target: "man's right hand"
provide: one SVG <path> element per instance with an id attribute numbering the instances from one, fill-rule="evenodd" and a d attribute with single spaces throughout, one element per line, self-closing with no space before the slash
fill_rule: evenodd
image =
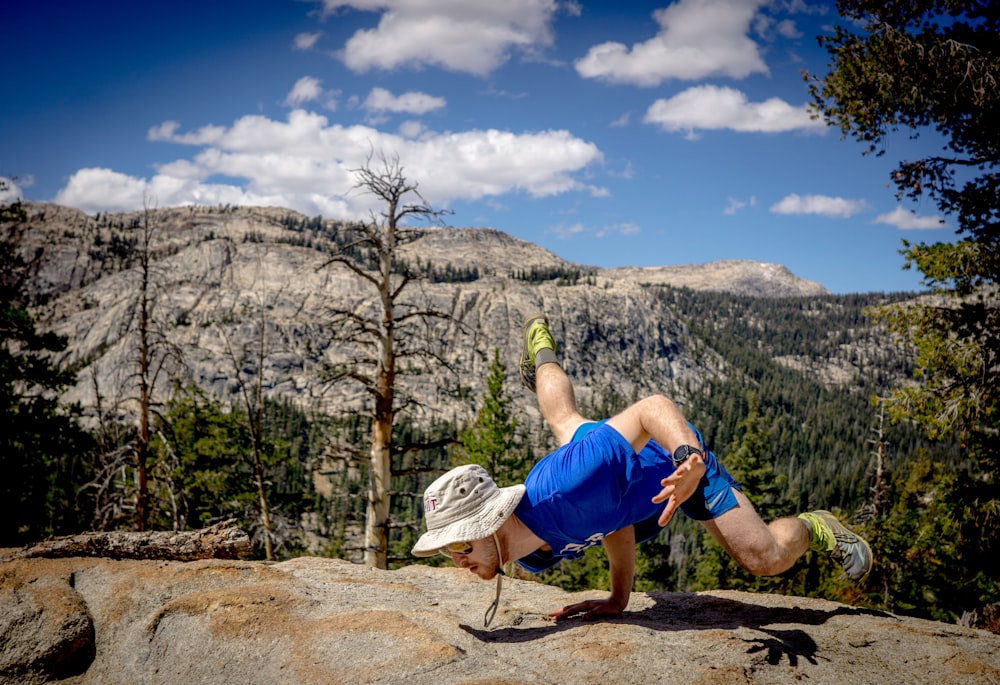
<path id="1" fill-rule="evenodd" d="M 652 498 L 652 502 L 657 504 L 667 501 L 666 505 L 658 520 L 658 524 L 662 527 L 667 525 L 681 504 L 694 494 L 702 477 L 707 471 L 702 457 L 698 455 L 692 455 L 668 477 L 661 480 L 662 489 L 660 493 Z"/>

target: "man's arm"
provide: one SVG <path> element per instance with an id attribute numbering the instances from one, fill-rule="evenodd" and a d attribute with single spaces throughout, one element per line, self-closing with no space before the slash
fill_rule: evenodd
<path id="1" fill-rule="evenodd" d="M 640 400 L 609 420 L 608 425 L 614 428 L 630 443 L 636 452 L 641 450 L 651 438 L 672 453 L 681 445 L 701 447 L 698 437 L 676 405 L 663 395 L 656 395 Z M 692 456 L 669 476 L 661 480 L 662 491 L 651 500 L 655 503 L 667 502 L 658 522 L 662 527 L 667 524 L 680 505 L 694 493 L 705 470 L 705 465 L 700 458 Z"/>
<path id="2" fill-rule="evenodd" d="M 608 598 L 599 600 L 589 600 L 571 605 L 549 614 L 556 621 L 578 615 L 587 621 L 604 616 L 617 616 L 622 614 L 629 602 L 635 573 L 635 535 L 633 526 L 628 526 L 605 537 L 602 542 L 607 554 L 609 562 L 611 593 Z"/>

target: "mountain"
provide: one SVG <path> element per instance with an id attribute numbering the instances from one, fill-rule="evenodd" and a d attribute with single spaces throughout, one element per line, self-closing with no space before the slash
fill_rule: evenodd
<path id="1" fill-rule="evenodd" d="M 782 265 L 746 260 L 723 260 L 704 264 L 650 267 L 623 267 L 601 270 L 601 274 L 610 279 L 626 279 L 649 285 L 666 285 L 704 291 L 725 292 L 741 295 L 761 297 L 815 296 L 829 294 L 828 290 L 818 283 L 799 278 Z"/>
<path id="2" fill-rule="evenodd" d="M 423 309 L 446 315 L 417 322 L 399 340 L 398 413 L 393 446 L 450 439 L 471 423 L 481 405 L 495 349 L 506 366 L 510 413 L 518 422 L 516 455 L 535 460 L 555 446 L 531 393 L 519 387 L 517 365 L 525 316 L 545 312 L 583 413 L 596 418 L 610 415 L 636 399 L 658 392 L 674 399 L 722 460 L 739 447 L 754 407 L 771 469 L 783 481 L 780 505 L 799 511 L 824 508 L 856 513 L 869 503 L 873 484 L 871 440 L 879 421 L 870 400 L 910 374 L 908 357 L 866 317 L 864 308 L 909 294 L 829 295 L 774 265 L 732 262 L 685 267 L 603 269 L 569 262 L 538 246 L 492 229 L 428 227 L 400 246 L 394 274 L 424 274 L 404 289 L 396 314 Z M 20 247 L 35 266 L 30 284 L 42 325 L 68 338 L 61 361 L 78 375 L 64 399 L 81 405 L 86 425 L 103 441 L 95 458 L 110 475 L 126 450 L 137 407 L 141 328 L 145 329 L 154 413 L 160 414 L 178 384 L 193 384 L 222 403 L 243 410 L 244 390 L 260 386 L 269 403 L 263 427 L 295 463 L 271 469 L 272 489 L 285 533 L 278 539 L 312 552 L 353 558 L 360 549 L 364 472 L 341 460 L 365 452 L 372 398 L 359 382 L 329 383 L 325 375 L 338 365 L 361 371 L 334 312 L 372 316 L 377 298 L 370 272 L 331 262 L 331 256 L 352 248 L 349 227 L 278 208 L 187 207 L 93 216 L 55 205 L 29 204 Z M 393 546 L 405 551 L 409 527 L 420 521 L 419 494 L 437 471 L 461 455 L 451 446 L 400 455 L 394 463 Z M 648 554 L 653 587 L 690 587 L 700 528 L 682 520 Z M 926 444 L 912 425 L 885 427 L 886 469 L 902 463 Z M 178 423 L 155 423 L 160 465 L 172 457 L 167 435 Z M 227 502 L 226 513 L 257 526 L 253 507 Z M 187 445 L 186 458 L 200 460 L 221 451 Z M 211 468 L 236 471 L 246 465 L 222 460 Z M 205 501 L 205 515 L 217 516 L 217 503 Z M 164 495 L 163 516 L 176 514 Z"/>
<path id="3" fill-rule="evenodd" d="M 88 407 L 117 405 L 129 396 L 135 369 L 143 234 L 149 228 L 149 282 L 151 334 L 160 346 L 161 395 L 171 388 L 165 376 L 192 381 L 218 399 L 235 400 L 241 383 L 262 373 L 265 395 L 332 410 L 358 406 L 366 399 L 356 387 L 323 385 L 318 378 L 323 366 L 348 359 L 329 324 L 331 307 L 364 309 L 375 295 L 366 282 L 340 264 L 325 265 L 342 226 L 279 208 L 186 207 L 93 216 L 58 205 L 29 203 L 25 253 L 40 256 L 32 291 L 42 302 L 45 323 L 70 340 L 63 361 L 79 371 L 78 382 L 65 398 Z M 429 228 L 399 251 L 404 261 L 432 266 L 435 279 L 411 284 L 409 292 L 419 303 L 449 314 L 453 319 L 428 332 L 458 373 L 449 377 L 433 373 L 401 379 L 430 411 L 467 412 L 467 405 L 454 399 L 454 388 L 465 387 L 480 395 L 494 347 L 512 371 L 519 350 L 522 320 L 532 312 L 543 311 L 550 316 L 568 370 L 580 379 L 583 404 L 591 393 L 613 388 L 624 398 L 671 390 L 681 381 L 695 383 L 720 362 L 710 355 L 693 358 L 685 325 L 658 299 L 650 283 L 771 297 L 826 293 L 820 285 L 797 278 L 782 266 L 749 262 L 720 262 L 698 266 L 604 269 L 570 263 L 536 245 L 492 229 Z M 534 411 L 532 397 L 516 393 L 528 412 Z"/>
<path id="4" fill-rule="evenodd" d="M 865 501 L 871 486 L 868 445 L 876 419 L 870 400 L 909 375 L 908 359 L 865 317 L 864 308 L 890 299 L 884 294 L 829 295 L 778 266 L 747 262 L 727 262 L 688 267 L 602 269 L 568 262 L 541 247 L 490 228 L 427 228 L 399 249 L 397 268 L 427 275 L 409 283 L 398 305 L 446 314 L 408 329 L 396 381 L 399 418 L 421 429 L 462 429 L 474 419 L 484 394 L 495 349 L 507 371 L 506 387 L 525 444 L 535 459 L 555 446 L 531 393 L 519 387 L 517 367 L 525 316 L 545 312 L 584 416 L 608 416 L 641 397 L 660 392 L 677 401 L 719 455 L 730 450 L 754 395 L 769 436 L 775 471 L 787 474 L 788 494 L 800 509 L 839 507 L 852 512 Z M 78 374 L 64 399 L 81 405 L 87 426 L 121 426 L 137 414 L 143 254 L 148 256 L 147 357 L 154 409 L 160 410 L 178 384 L 193 384 L 224 404 L 243 409 L 243 391 L 260 385 L 264 398 L 349 421 L 371 415 L 371 397 L 360 383 L 325 381 L 336 364 L 362 369 L 334 320 L 333 310 L 370 316 L 378 294 L 365 276 L 329 259 L 348 240 L 345 226 L 278 208 L 187 207 L 93 216 L 55 205 L 31 204 L 22 250 L 37 263 L 32 286 L 42 323 L 69 339 L 61 360 Z M 900 425 L 887 430 L 901 460 L 919 443 L 914 428 Z M 326 458 L 328 447 L 315 447 L 306 461 Z M 315 483 L 324 496 L 331 494 L 326 478 Z M 401 486 L 407 492 L 423 489 L 420 481 Z M 329 430 L 314 440 L 329 442 Z"/>

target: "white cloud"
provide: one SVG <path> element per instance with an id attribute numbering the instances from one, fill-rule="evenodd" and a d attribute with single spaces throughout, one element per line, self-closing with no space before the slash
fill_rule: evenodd
<path id="1" fill-rule="evenodd" d="M 426 126 L 421 122 L 412 120 L 408 120 L 401 123 L 398 128 L 400 135 L 406 138 L 415 138 L 419 136 L 427 130 Z"/>
<path id="2" fill-rule="evenodd" d="M 459 0 L 324 0 L 324 14 L 331 14 L 346 8 L 381 13 L 377 28 L 356 31 L 338 54 L 349 69 L 358 72 L 379 69 L 387 70 L 402 66 L 419 68 L 428 65 L 480 75 L 488 74 L 509 59 L 512 50 L 517 49 L 529 54 L 552 43 L 550 24 L 557 7 L 556 0 L 505 0 L 501 2 L 463 2 Z"/>
<path id="3" fill-rule="evenodd" d="M 365 109 L 376 112 L 381 112 L 385 111 L 397 113 L 423 114 L 446 106 L 446 99 L 419 92 L 409 92 L 396 96 L 384 88 L 375 87 L 369 94 L 362 105 Z"/>
<path id="4" fill-rule="evenodd" d="M 881 223 L 890 225 L 902 230 L 917 230 L 938 229 L 947 228 L 947 225 L 942 217 L 938 216 L 917 216 L 915 212 L 907 210 L 898 205 L 892 212 L 880 214 L 873 221 L 873 223 Z"/>
<path id="5" fill-rule="evenodd" d="M 586 232 L 584 227 L 580 222 L 569 225 L 561 224 L 552 227 L 547 231 L 552 234 L 561 239 L 568 239 L 574 236 Z"/>
<path id="6" fill-rule="evenodd" d="M 643 86 L 655 86 L 669 79 L 693 80 L 714 76 L 744 78 L 754 73 L 768 73 L 767 67 L 760 55 L 757 44 L 747 36 L 755 13 L 767 0 L 680 0 L 665 8 L 652 13 L 661 28 L 655 37 L 630 47 L 618 42 L 607 42 L 592 47 L 585 56 L 574 64 L 582 77 Z"/>
<path id="7" fill-rule="evenodd" d="M 177 136 L 177 131 L 180 126 L 179 122 L 173 121 L 165 121 L 159 125 L 150 128 L 147 134 L 147 140 L 154 142 L 171 142 L 196 145 L 209 144 L 216 140 L 224 133 L 225 129 L 219 126 L 206 126 L 192 133 Z"/>
<path id="8" fill-rule="evenodd" d="M 14 202 L 23 198 L 23 192 L 14 179 L 7 177 L 0 177 L 0 204 L 5 204 Z"/>
<path id="9" fill-rule="evenodd" d="M 727 199 L 727 205 L 723 212 L 726 215 L 734 215 L 739 211 L 748 207 L 752 207 L 756 205 L 756 198 L 752 196 L 746 201 L 731 197 Z"/>
<path id="10" fill-rule="evenodd" d="M 619 236 L 628 236 L 640 233 L 640 227 L 636 224 L 632 222 L 623 222 L 602 227 L 595 232 L 595 237 L 600 238 Z"/>
<path id="11" fill-rule="evenodd" d="M 626 160 L 624 167 L 619 170 L 614 168 L 606 168 L 606 172 L 609 176 L 628 180 L 635 177 L 635 171 L 631 160 Z"/>
<path id="12" fill-rule="evenodd" d="M 297 107 L 307 102 L 316 100 L 322 96 L 323 92 L 320 80 L 314 77 L 308 76 L 304 76 L 297 80 L 292 89 L 285 98 L 284 105 L 292 107 Z"/>
<path id="13" fill-rule="evenodd" d="M 492 129 L 442 133 L 426 131 L 413 138 L 418 129 L 408 128 L 405 135 L 384 132 L 372 127 L 332 125 L 323 115 L 294 109 L 283 122 L 258 115 L 246 115 L 227 128 L 213 125 L 185 133 L 175 121 L 150 128 L 149 139 L 200 147 L 193 156 L 160 165 L 152 179 L 137 178 L 108 169 L 93 168 L 76 171 L 54 201 L 89 211 L 116 211 L 141 208 L 144 194 L 154 196 L 159 207 L 192 204 L 265 204 L 289 207 L 310 215 L 321 214 L 332 219 L 363 218 L 373 205 L 373 199 L 356 191 L 353 170 L 363 165 L 372 150 L 398 156 L 409 179 L 419 184 L 422 195 L 439 208 L 456 199 L 475 199 L 521 192 L 539 198 L 573 191 L 602 195 L 603 189 L 583 184 L 574 175 L 603 158 L 597 146 L 559 129 L 520 134 Z"/>
<path id="14" fill-rule="evenodd" d="M 658 99 L 648 109 L 643 122 L 658 125 L 668 131 L 687 131 L 692 133 L 699 129 L 727 129 L 740 132 L 826 131 L 824 121 L 812 119 L 806 106 L 795 107 L 777 97 L 751 104 L 744 93 L 732 88 L 705 85 L 690 88 L 669 99 Z"/>
<path id="15" fill-rule="evenodd" d="M 847 218 L 865 210 L 868 204 L 863 200 L 856 200 L 819 195 L 808 195 L 802 196 L 792 193 L 781 200 L 770 208 L 771 212 L 781 214 L 806 214 L 819 215 L 836 218 Z"/>
<path id="16" fill-rule="evenodd" d="M 630 124 L 631 112 L 625 112 L 620 116 L 616 119 L 611 122 L 610 126 L 614 128 L 626 127 Z"/>
<path id="17" fill-rule="evenodd" d="M 318 41 L 322 34 L 321 32 L 304 32 L 296 35 L 293 40 L 293 49 L 306 51 L 312 49 Z"/>
<path id="18" fill-rule="evenodd" d="M 802 38 L 803 34 L 798 29 L 796 23 L 792 20 L 786 20 L 788 19 L 778 22 L 776 28 L 778 33 L 785 38 L 796 39 Z"/>

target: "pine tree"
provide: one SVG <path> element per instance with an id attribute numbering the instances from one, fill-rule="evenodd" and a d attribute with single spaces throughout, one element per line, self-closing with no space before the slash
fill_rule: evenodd
<path id="1" fill-rule="evenodd" d="M 482 398 L 482 404 L 475 423 L 461 435 L 461 439 L 467 459 L 465 463 L 475 463 L 483 466 L 501 487 L 523 482 L 530 467 L 524 451 L 518 447 L 517 432 L 517 419 L 512 415 L 511 408 L 512 398 L 502 389 L 506 378 L 506 366 L 501 362 L 499 349 L 495 348 L 487 380 L 487 391 Z"/>
<path id="2" fill-rule="evenodd" d="M 75 497 L 76 484 L 82 479 L 85 466 L 82 458 L 91 445 L 72 414 L 59 403 L 58 394 L 75 381 L 74 374 L 52 362 L 52 355 L 65 349 L 67 342 L 63 337 L 40 331 L 35 317 L 31 311 L 27 285 L 34 266 L 21 255 L 22 229 L 26 214 L 20 202 L 0 207 L 0 475 L 0 547 L 18 545 L 56 533 L 78 532 L 84 518 Z"/>

